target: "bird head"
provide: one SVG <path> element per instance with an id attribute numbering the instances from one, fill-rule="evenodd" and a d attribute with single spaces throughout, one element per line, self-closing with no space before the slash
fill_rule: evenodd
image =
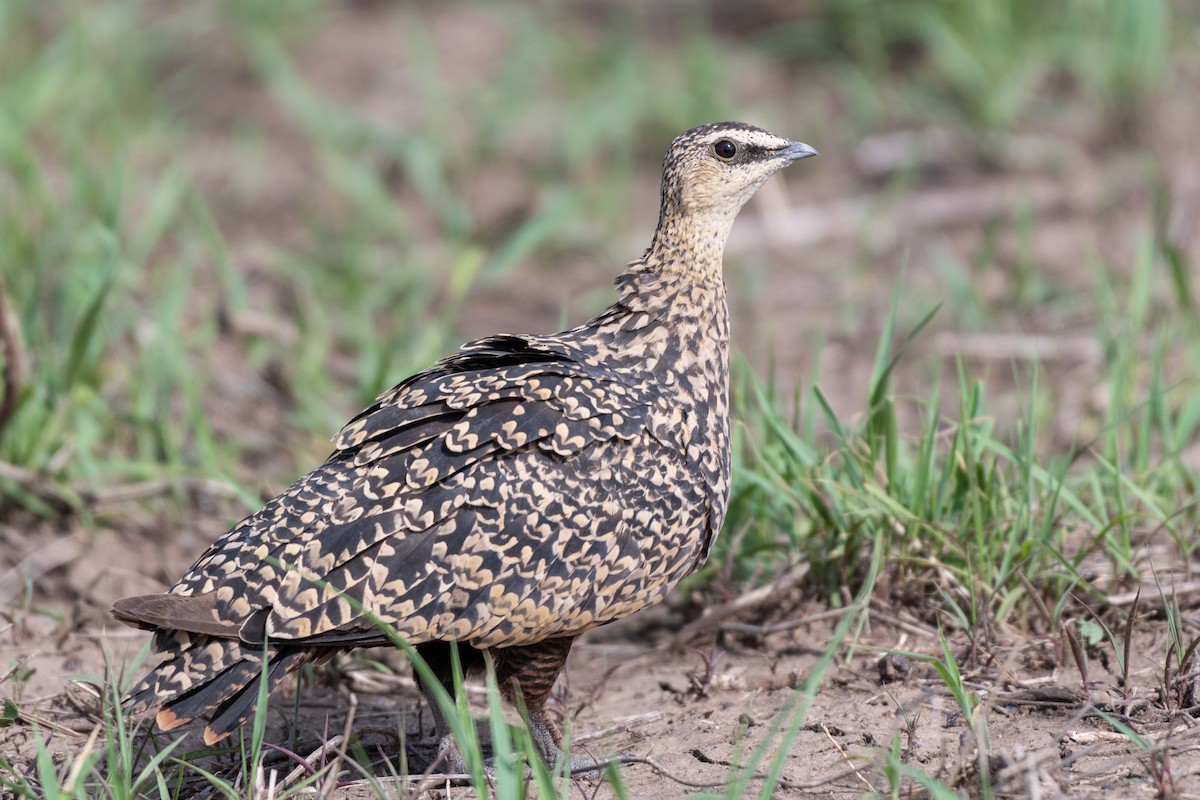
<path id="1" fill-rule="evenodd" d="M 700 126 L 678 136 L 669 147 L 664 160 L 662 183 L 662 215 L 701 216 L 732 223 L 732 219 L 767 178 L 797 160 L 817 155 L 817 151 L 809 145 L 776 136 L 763 129 L 739 122 L 724 122 Z"/>

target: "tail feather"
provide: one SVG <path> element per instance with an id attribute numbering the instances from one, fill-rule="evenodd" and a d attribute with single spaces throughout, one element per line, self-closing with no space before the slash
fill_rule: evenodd
<path id="1" fill-rule="evenodd" d="M 209 720 L 203 736 L 207 744 L 214 744 L 236 730 L 256 709 L 260 682 L 264 674 L 262 648 L 235 640 L 177 631 L 160 631 L 155 636 L 154 647 L 164 658 L 130 692 L 127 699 L 131 713 L 161 707 L 155 719 L 160 730 L 170 730 L 201 718 Z M 289 647 L 267 649 L 267 692 L 285 675 L 315 655 L 309 648 Z"/>
<path id="2" fill-rule="evenodd" d="M 262 676 L 261 658 L 242 658 L 229 665 L 210 681 L 198 685 L 191 691 L 166 701 L 160 701 L 162 707 L 157 718 L 160 729 L 168 730 L 201 717 L 207 717 L 243 691 L 246 686 L 253 684 L 257 689 L 258 681 Z M 268 672 L 268 680 L 272 679 Z"/>
<path id="3" fill-rule="evenodd" d="M 245 681 L 236 692 L 208 714 L 209 720 L 204 732 L 204 741 L 211 746 L 234 731 L 248 718 L 256 712 L 259 695 L 259 681 L 253 675 L 249 680 Z M 279 679 L 308 660 L 311 653 L 293 648 L 287 648 L 272 654 L 269 658 L 266 674 L 268 690 L 277 683 Z M 260 661 L 258 676 L 263 675 Z M 177 707 L 173 705 L 169 707 L 173 710 Z"/>
<path id="4" fill-rule="evenodd" d="M 152 644 L 152 651 L 159 655 L 159 661 L 129 692 L 127 700 L 130 712 L 138 712 L 162 705 L 194 690 L 199 686 L 219 679 L 220 674 L 243 658 L 240 642 L 174 630 L 160 630 L 155 634 Z"/>

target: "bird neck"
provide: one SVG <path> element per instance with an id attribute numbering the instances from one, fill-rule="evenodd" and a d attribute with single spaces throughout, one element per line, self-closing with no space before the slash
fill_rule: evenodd
<path id="1" fill-rule="evenodd" d="M 633 324 L 625 323 L 624 330 L 632 330 L 648 326 L 665 326 L 683 337 L 697 332 L 704 337 L 724 344 L 728 342 L 728 320 L 726 294 L 720 250 L 703 248 L 686 249 L 671 247 L 661 249 L 652 246 L 641 258 L 632 262 L 616 282 L 620 300 L 615 308 L 641 321 Z"/>
<path id="2" fill-rule="evenodd" d="M 642 343 L 627 368 L 655 372 L 700 369 L 705 379 L 723 387 L 728 382 L 729 323 L 722 263 L 726 229 L 685 217 L 661 221 L 647 253 L 632 263 L 617 280 L 619 302 L 597 320 L 601 328 L 609 330 L 626 343 L 614 349 L 614 357 L 620 359 L 631 351 L 627 343 L 630 336 Z"/>
<path id="3" fill-rule="evenodd" d="M 665 209 L 661 215 L 650 246 L 641 260 L 650 269 L 664 275 L 676 274 L 695 283 L 723 284 L 723 253 L 736 213 L 710 209 L 671 213 Z"/>
<path id="4" fill-rule="evenodd" d="M 670 319 L 677 324 L 679 315 L 690 316 L 691 308 L 703 312 L 704 308 L 720 307 L 724 314 L 725 292 L 723 273 L 723 253 L 732 221 L 732 215 L 689 213 L 669 213 L 664 209 L 649 247 L 641 257 L 629 264 L 626 270 L 617 280 L 621 306 L 631 312 L 648 314 L 657 319 Z"/>

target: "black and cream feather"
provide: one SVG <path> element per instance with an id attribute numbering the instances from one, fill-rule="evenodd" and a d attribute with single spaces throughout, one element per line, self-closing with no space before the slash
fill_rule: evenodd
<path id="1" fill-rule="evenodd" d="M 555 335 L 502 335 L 481 339 L 391 389 L 344 427 L 328 460 L 216 541 L 166 594 L 122 599 L 113 608 L 118 619 L 153 631 L 160 661 L 131 692 L 133 708 L 159 707 L 158 725 L 166 730 L 202 718 L 211 743 L 235 730 L 254 709 L 265 650 L 272 682 L 299 665 L 348 648 L 388 643 L 378 624 L 386 624 L 446 672 L 444 649 L 450 641 L 471 652 L 491 651 L 508 697 L 521 691 L 533 730 L 548 757 L 557 753 L 557 737 L 541 718 L 545 699 L 576 635 L 657 602 L 703 562 L 723 520 L 729 493 L 728 322 L 721 265 L 725 240 L 737 211 L 769 175 L 815 150 L 739 122 L 696 127 L 674 140 L 664 162 L 661 213 L 652 244 L 617 280 L 619 300 L 592 321 Z"/>

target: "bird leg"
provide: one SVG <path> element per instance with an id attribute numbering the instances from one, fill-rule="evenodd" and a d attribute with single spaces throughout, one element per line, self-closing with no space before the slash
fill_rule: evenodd
<path id="1" fill-rule="evenodd" d="M 414 678 L 434 719 L 439 756 L 443 756 L 444 771 L 453 774 L 467 774 L 469 771 L 454 741 L 444 713 L 434 693 L 414 669 Z M 453 643 L 435 641 L 418 645 L 414 648 L 452 699 L 456 699 L 454 677 L 452 648 L 457 646 Z M 460 663 L 464 680 L 468 674 L 482 665 L 482 654 L 478 650 L 462 644 L 459 648 Z"/>
<path id="2" fill-rule="evenodd" d="M 503 699 L 514 707 L 523 710 L 531 737 L 546 763 L 553 769 L 562 761 L 561 735 L 556 725 L 545 717 L 546 701 L 566 661 L 574 638 L 562 637 L 543 641 L 532 645 L 492 649 L 490 653 L 494 661 L 497 683 Z M 434 718 L 439 755 L 443 757 L 444 772 L 464 774 L 468 772 L 465 762 L 453 739 L 444 714 L 433 693 L 417 674 L 416 681 Z M 454 698 L 453 664 L 451 650 L 454 645 L 445 642 L 431 642 L 416 646 L 416 650 L 448 693 Z M 458 645 L 463 673 L 473 672 L 483 665 L 483 653 L 469 646 Z M 599 769 L 596 760 L 581 756 L 572 756 L 569 763 L 570 770 Z"/>
<path id="3" fill-rule="evenodd" d="M 503 698 L 517 708 L 523 708 L 531 737 L 547 764 L 552 768 L 556 767 L 564 757 L 561 747 L 561 734 L 556 725 L 545 717 L 545 704 L 556 680 L 566 662 L 574 637 L 561 637 L 545 640 L 533 645 L 492 650 L 495 661 L 497 682 Z M 569 763 L 570 770 L 597 768 L 597 762 L 589 757 L 572 756 Z"/>

